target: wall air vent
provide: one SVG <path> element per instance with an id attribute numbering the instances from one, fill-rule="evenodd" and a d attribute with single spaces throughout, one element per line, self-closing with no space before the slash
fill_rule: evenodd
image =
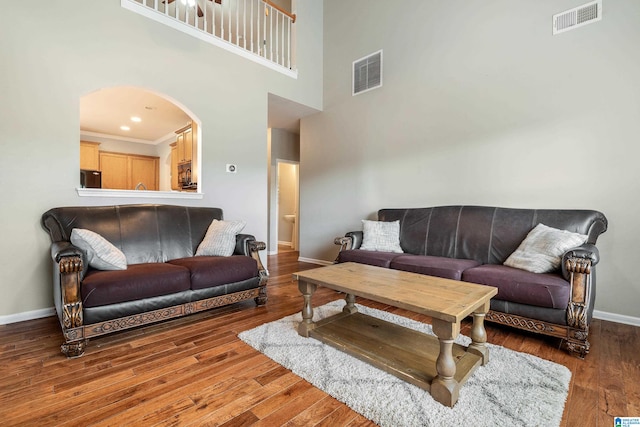
<path id="1" fill-rule="evenodd" d="M 602 16 L 602 0 L 597 0 L 560 13 L 553 16 L 553 35 L 557 34 L 577 28 L 597 21 L 601 20 Z"/>
<path id="2" fill-rule="evenodd" d="M 379 51 L 353 62 L 353 74 L 352 78 L 353 84 L 352 88 L 353 90 L 352 95 L 356 95 L 382 86 L 382 50 Z"/>

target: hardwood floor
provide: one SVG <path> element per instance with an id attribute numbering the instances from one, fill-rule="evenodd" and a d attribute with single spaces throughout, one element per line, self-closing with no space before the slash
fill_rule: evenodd
<path id="1" fill-rule="evenodd" d="M 287 251 L 267 258 L 270 277 L 268 288 L 269 301 L 265 307 L 256 307 L 251 301 L 175 320 L 90 340 L 85 356 L 77 359 L 67 359 L 60 353 L 61 333 L 55 317 L 0 326 L 0 418 L 4 427 L 14 425 L 63 426 L 166 425 L 279 426 L 370 426 L 374 424 L 240 341 L 236 336 L 240 332 L 301 310 L 302 302 L 290 273 L 318 266 L 297 261 L 298 252 Z M 488 341 L 518 351 L 530 353 L 567 366 L 573 373 L 562 426 L 613 426 L 613 416 L 640 416 L 640 328 L 595 319 L 591 327 L 591 352 L 583 361 L 557 349 L 559 342 L 552 338 L 538 336 L 487 323 Z M 359 299 L 359 303 L 391 311 L 422 321 L 430 321 L 427 317 Z M 314 303 L 319 305 L 340 298 L 339 294 L 321 287 L 314 296 Z M 470 323 L 466 320 L 462 332 L 468 335 Z"/>

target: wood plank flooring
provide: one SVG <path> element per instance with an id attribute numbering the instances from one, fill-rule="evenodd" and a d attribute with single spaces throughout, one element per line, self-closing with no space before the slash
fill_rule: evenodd
<path id="1" fill-rule="evenodd" d="M 58 350 L 62 340 L 57 318 L 53 317 L 0 326 L 0 417 L 3 427 L 17 425 L 58 426 L 182 425 L 257 426 L 370 426 L 374 424 L 240 341 L 236 336 L 240 332 L 296 312 L 302 308 L 302 301 L 291 273 L 318 266 L 297 261 L 298 252 L 287 251 L 267 258 L 270 277 L 268 288 L 269 300 L 265 308 L 246 302 L 175 320 L 90 340 L 85 356 L 77 359 L 66 359 Z M 563 426 L 613 426 L 613 416 L 640 416 L 640 328 L 595 319 L 591 327 L 591 352 L 584 361 L 558 349 L 559 341 L 487 323 L 488 342 L 538 356 L 567 366 L 573 374 L 562 422 Z M 358 298 L 359 303 L 428 322 L 427 317 Z M 320 288 L 313 297 L 317 305 L 341 298 L 336 292 Z M 470 321 L 464 320 L 462 332 L 469 335 Z"/>

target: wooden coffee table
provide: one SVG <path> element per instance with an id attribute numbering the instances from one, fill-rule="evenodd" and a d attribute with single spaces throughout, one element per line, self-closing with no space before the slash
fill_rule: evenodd
<path id="1" fill-rule="evenodd" d="M 476 368 L 487 363 L 489 359 L 484 322 L 484 317 L 489 308 L 490 300 L 497 292 L 498 288 L 354 263 L 342 263 L 292 274 L 304 299 L 301 321 L 297 332 L 304 337 L 312 337 L 352 355 L 430 392 L 434 399 L 447 406 L 453 406 L 457 401 L 460 388 Z M 433 317 L 432 328 L 438 338 L 359 313 L 354 304 L 357 296 Z M 313 322 L 312 296 L 318 285 L 346 293 L 346 304 L 341 313 L 317 322 Z M 454 343 L 454 339 L 460 334 L 460 321 L 470 314 L 474 315 L 471 333 L 472 343 L 467 347 Z"/>

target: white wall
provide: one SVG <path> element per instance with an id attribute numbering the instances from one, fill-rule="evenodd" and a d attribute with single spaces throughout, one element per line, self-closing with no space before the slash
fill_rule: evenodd
<path id="1" fill-rule="evenodd" d="M 640 179 L 638 136 L 640 132 L 640 57 L 637 53 L 640 42 L 640 1 L 630 0 L 605 1 L 602 21 L 552 37 L 552 15 L 581 4 L 570 0 L 493 0 L 488 2 L 404 0 L 400 3 L 377 0 L 324 0 L 324 112 L 301 120 L 301 258 L 333 260 L 337 252 L 332 238 L 361 227 L 360 219 L 373 218 L 379 208 L 468 204 L 531 208 L 580 208 L 601 210 L 609 218 L 609 230 L 597 241 L 602 255 L 598 270 L 596 310 L 640 318 L 640 289 L 635 272 L 637 239 L 639 235 Z M 378 90 L 351 97 L 351 62 L 380 49 L 384 52 L 384 86 Z"/>
<path id="2" fill-rule="evenodd" d="M 79 0 L 33 2 L 4 2 L 0 15 L 0 165 L 0 236 L 0 257 L 3 261 L 0 270 L 0 320 L 15 314 L 42 310 L 53 306 L 51 284 L 50 241 L 40 225 L 41 214 L 54 206 L 129 203 L 165 203 L 221 207 L 228 219 L 243 219 L 248 222 L 245 231 L 264 241 L 267 237 L 267 92 L 319 109 L 322 104 L 322 2 L 301 2 L 296 6 L 299 79 L 294 79 L 121 8 L 118 1 L 90 2 Z M 138 86 L 162 93 L 178 101 L 202 121 L 202 200 L 182 200 L 79 197 L 77 193 L 79 154 L 79 101 L 81 96 L 100 88 L 120 85 Z M 237 163 L 238 174 L 225 173 L 225 163 Z"/>

